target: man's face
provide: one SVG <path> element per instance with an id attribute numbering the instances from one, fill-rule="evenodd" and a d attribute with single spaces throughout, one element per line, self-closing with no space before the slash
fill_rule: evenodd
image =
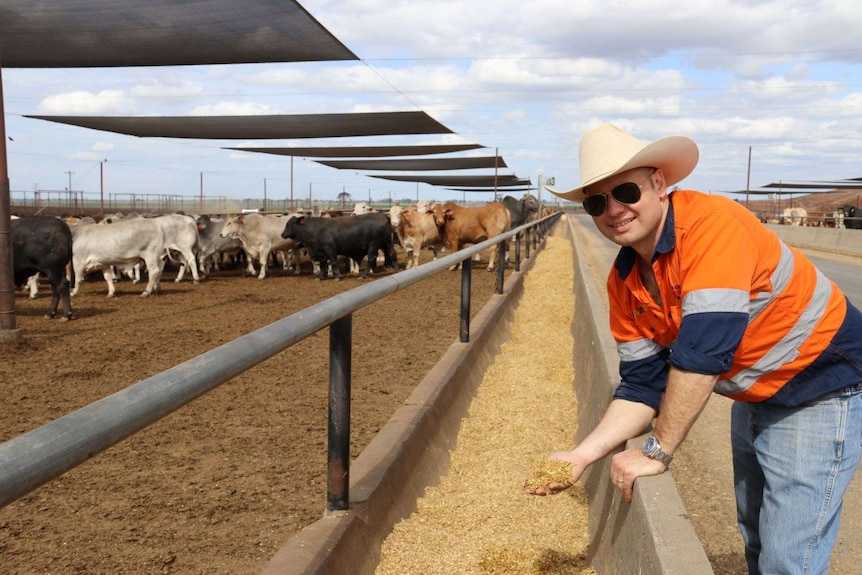
<path id="1" fill-rule="evenodd" d="M 639 253 L 651 255 L 660 234 L 664 216 L 667 193 L 663 172 L 650 168 L 638 168 L 621 173 L 587 188 L 587 197 L 605 195 L 604 210 L 600 215 L 592 216 L 596 226 L 603 235 L 616 244 L 635 248 Z M 640 189 L 640 199 L 633 203 L 627 203 L 617 200 L 611 192 L 615 187 L 629 183 L 635 184 Z M 625 196 L 618 193 L 618 197 L 628 200 Z"/>

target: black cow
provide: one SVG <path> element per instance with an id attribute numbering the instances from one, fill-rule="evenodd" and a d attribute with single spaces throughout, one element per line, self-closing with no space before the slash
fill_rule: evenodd
<path id="1" fill-rule="evenodd" d="M 359 215 L 328 218 L 300 216 L 290 218 L 286 224 L 281 238 L 296 240 L 306 249 L 311 259 L 318 264 L 317 275 L 318 279 L 323 279 L 329 264 L 332 265 L 337 280 L 341 279 L 337 258 L 340 255 L 349 257 L 359 265 L 364 257 L 367 257 L 367 264 L 360 277 L 366 278 L 369 272 L 376 272 L 378 250 L 384 250 L 384 266 L 399 270 L 393 242 L 393 231 L 388 215 L 384 213 L 372 213 Z"/>
<path id="2" fill-rule="evenodd" d="M 862 229 L 862 217 L 860 217 L 856 207 L 852 205 L 844 205 L 839 208 L 844 214 L 844 227 L 850 229 Z"/>
<path id="3" fill-rule="evenodd" d="M 14 282 L 19 287 L 25 284 L 28 278 L 37 272 L 46 276 L 51 284 L 52 298 L 46 316 L 51 319 L 55 316 L 60 298 L 62 297 L 64 310 L 64 320 L 71 319 L 72 313 L 70 298 L 70 282 L 66 277 L 66 268 L 72 258 L 72 237 L 70 229 L 64 221 L 49 216 L 31 216 L 11 221 L 11 237 L 13 252 Z M 71 284 L 75 284 L 74 271 L 69 265 L 72 275 Z"/>
<path id="4" fill-rule="evenodd" d="M 513 229 L 526 223 L 532 220 L 534 215 L 538 213 L 539 209 L 539 202 L 535 197 L 528 193 L 523 196 L 520 201 L 511 196 L 506 196 L 501 200 L 511 214 L 511 224 L 510 229 Z"/>

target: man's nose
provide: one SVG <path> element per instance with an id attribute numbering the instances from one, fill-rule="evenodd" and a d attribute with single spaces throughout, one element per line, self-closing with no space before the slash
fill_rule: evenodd
<path id="1" fill-rule="evenodd" d="M 606 196 L 607 200 L 606 211 L 612 214 L 620 213 L 626 209 L 626 204 L 622 203 L 617 200 L 610 194 Z"/>

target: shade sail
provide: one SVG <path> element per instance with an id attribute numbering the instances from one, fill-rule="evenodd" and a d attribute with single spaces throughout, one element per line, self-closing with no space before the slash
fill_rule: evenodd
<path id="1" fill-rule="evenodd" d="M 501 191 L 492 187 L 459 187 L 457 188 L 449 188 L 454 191 L 467 192 L 482 192 L 486 193 L 490 192 Z M 506 186 L 505 192 L 527 192 L 535 190 L 535 187 L 523 186 Z"/>
<path id="2" fill-rule="evenodd" d="M 373 175 L 370 177 L 394 181 L 427 183 L 431 185 L 448 186 L 446 187 L 459 186 L 490 187 L 494 186 L 501 187 L 530 185 L 530 179 L 521 179 L 514 175 L 465 175 L 447 176 L 441 175 L 437 176 L 431 175 Z"/>
<path id="3" fill-rule="evenodd" d="M 292 0 L 189 0 L 183 1 L 121 0 L 4 0 L 0 4 L 0 63 L 4 67 L 108 67 L 345 60 L 359 59 L 329 32 L 298 3 Z"/>
<path id="4" fill-rule="evenodd" d="M 807 190 L 803 191 L 795 190 L 785 190 L 781 191 L 771 190 L 753 190 L 747 191 L 743 190 L 741 191 L 722 192 L 731 194 L 742 195 L 763 196 L 767 195 L 772 196 L 784 194 L 806 194 L 831 191 L 835 190 Z"/>
<path id="5" fill-rule="evenodd" d="M 481 144 L 442 144 L 440 145 L 372 146 L 320 147 L 231 147 L 226 149 L 289 156 L 327 158 L 356 158 L 405 156 L 439 154 L 485 148 Z"/>
<path id="6" fill-rule="evenodd" d="M 721 192 L 723 193 L 739 195 L 747 195 L 760 196 L 769 195 L 773 196 L 780 195 L 805 195 L 827 193 L 835 192 L 842 189 L 847 189 L 851 190 L 858 189 L 862 190 L 862 184 L 858 185 L 847 188 L 840 188 L 830 187 L 829 189 L 809 188 L 790 188 L 762 190 L 738 190 Z"/>
<path id="7" fill-rule="evenodd" d="M 402 112 L 348 113 L 286 115 L 152 117 L 92 116 L 52 116 L 30 115 L 24 117 L 44 120 L 99 130 L 143 137 L 193 138 L 200 139 L 270 139 L 315 138 L 386 135 L 452 133 L 449 129 L 421 111 Z"/>
<path id="8" fill-rule="evenodd" d="M 358 160 L 314 160 L 318 163 L 337 169 L 411 171 L 453 170 L 487 168 L 503 168 L 508 167 L 502 157 L 495 157 L 438 158 L 371 160 L 362 159 Z"/>
<path id="9" fill-rule="evenodd" d="M 862 182 L 857 183 L 845 182 L 808 182 L 798 183 L 789 182 L 785 183 L 772 183 L 762 186 L 762 188 L 779 189 L 801 189 L 814 191 L 818 190 L 827 191 L 838 189 L 862 189 Z"/>

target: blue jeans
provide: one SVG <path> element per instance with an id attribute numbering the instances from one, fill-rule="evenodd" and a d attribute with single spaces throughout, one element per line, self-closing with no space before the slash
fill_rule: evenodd
<path id="1" fill-rule="evenodd" d="M 731 434 L 738 521 L 745 545 L 745 555 L 750 575 L 817 575 L 828 573 L 831 553 L 837 537 L 844 494 L 862 457 L 862 383 L 796 408 L 737 402 L 732 406 Z"/>

